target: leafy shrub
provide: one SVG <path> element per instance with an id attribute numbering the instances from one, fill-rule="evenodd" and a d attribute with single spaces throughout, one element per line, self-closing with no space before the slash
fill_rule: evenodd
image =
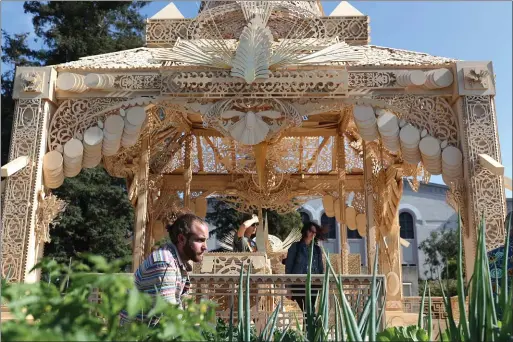
<path id="1" fill-rule="evenodd" d="M 31 284 L 11 284 L 2 279 L 2 304 L 6 303 L 14 319 L 4 322 L 1 327 L 2 338 L 11 341 L 121 341 L 125 340 L 136 341 L 150 340 L 159 341 L 202 340 L 202 331 L 207 332 L 213 330 L 215 312 L 209 303 L 188 303 L 186 310 L 181 310 L 177 307 L 169 304 L 159 296 L 153 306 L 151 296 L 138 292 L 134 287 L 132 278 L 116 274 L 123 262 L 119 261 L 108 264 L 103 257 L 89 256 L 86 260 L 91 266 L 76 261 L 70 266 L 62 265 L 50 260 L 45 260 L 36 266 L 53 279 L 61 278 L 59 286 L 50 281 Z M 139 312 L 147 312 L 149 317 L 160 317 L 160 322 L 153 328 L 147 324 L 135 322 L 120 327 L 120 312 L 124 308 L 132 318 Z M 87 300 L 95 287 L 101 291 L 101 302 L 94 303 Z M 29 316 L 33 317 L 33 323 L 27 320 Z"/>

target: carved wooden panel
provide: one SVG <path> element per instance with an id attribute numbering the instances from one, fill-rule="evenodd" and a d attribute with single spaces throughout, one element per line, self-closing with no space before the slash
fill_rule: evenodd
<path id="1" fill-rule="evenodd" d="M 346 43 L 353 45 L 360 45 L 367 44 L 370 40 L 369 18 L 366 16 L 357 16 L 353 17 L 331 17 L 313 18 L 303 19 L 307 22 L 301 25 L 305 26 L 313 26 L 316 28 L 309 31 L 310 35 L 317 34 L 321 31 L 325 33 L 326 38 L 337 37 L 344 39 Z M 148 46 L 168 47 L 173 46 L 177 39 L 191 39 L 196 30 L 190 30 L 194 26 L 194 19 L 149 19 L 146 28 L 146 42 Z M 221 32 L 225 37 L 229 35 L 233 39 L 237 39 L 240 34 L 245 23 L 243 20 L 224 21 L 224 24 L 218 28 L 225 31 Z M 288 33 L 284 30 L 276 29 L 272 31 L 275 38 L 285 38 Z M 313 38 L 306 35 L 302 38 Z M 273 27 L 272 20 L 269 25 Z"/>
<path id="2" fill-rule="evenodd" d="M 468 157 L 469 180 L 469 197 L 470 221 L 470 229 L 476 229 L 484 213 L 486 223 L 486 237 L 487 249 L 493 249 L 503 244 L 505 231 L 504 226 L 504 221 L 506 213 L 504 188 L 502 177 L 494 175 L 480 165 L 478 154 L 486 154 L 500 162 L 501 157 L 497 129 L 496 117 L 493 100 L 490 96 L 465 96 L 463 102 L 463 125 L 465 129 L 463 140 L 464 155 Z"/>
<path id="3" fill-rule="evenodd" d="M 42 147 L 44 150 L 43 134 L 46 114 L 44 102 L 40 99 L 23 99 L 18 101 L 14 116 L 13 130 L 9 160 L 13 160 L 21 156 L 28 156 L 33 164 L 24 168 L 8 178 L 3 200 L 4 204 L 2 212 L 2 276 L 9 274 L 11 281 L 24 282 L 27 260 L 29 236 L 35 224 L 36 206 L 36 199 L 37 179 L 41 177 L 42 172 L 40 154 Z"/>

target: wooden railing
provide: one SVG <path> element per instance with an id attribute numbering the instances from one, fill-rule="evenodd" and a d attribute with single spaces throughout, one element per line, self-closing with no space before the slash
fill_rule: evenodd
<path id="1" fill-rule="evenodd" d="M 257 328 L 262 328 L 280 301 L 282 306 L 278 316 L 277 326 L 284 327 L 298 319 L 301 325 L 304 318 L 303 313 L 296 302 L 290 299 L 293 285 L 304 285 L 306 281 L 306 275 L 292 275 L 276 274 L 272 275 L 260 274 L 252 274 L 250 278 L 250 294 L 251 316 Z M 210 300 L 217 304 L 216 313 L 217 317 L 228 320 L 230 316 L 230 307 L 234 307 L 234 320 L 237 321 L 237 316 L 239 281 L 239 275 L 191 274 L 191 289 L 188 295 L 195 300 Z M 370 288 L 372 277 L 368 276 L 354 275 L 356 276 L 342 276 L 343 292 L 357 317 L 362 312 L 365 304 L 371 293 Z M 330 295 L 330 317 L 334 319 L 335 297 L 338 292 L 334 278 L 330 277 L 329 291 Z M 376 277 L 380 288 L 377 299 L 379 309 L 384 297 L 384 275 Z M 312 286 L 322 287 L 324 275 L 312 275 Z M 100 291 L 95 290 L 88 300 L 97 302 L 102 300 Z M 306 298 L 306 293 L 299 288 L 295 288 L 294 296 Z M 133 276 L 130 274 L 120 274 L 120 276 Z"/>

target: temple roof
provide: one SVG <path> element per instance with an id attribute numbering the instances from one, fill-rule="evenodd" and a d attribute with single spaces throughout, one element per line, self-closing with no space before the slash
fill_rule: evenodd
<path id="1" fill-rule="evenodd" d="M 153 70 L 157 70 L 163 67 L 163 63 L 155 60 L 154 54 L 159 51 L 168 49 L 162 48 L 155 48 L 142 47 L 138 48 L 111 53 L 85 57 L 75 61 L 54 65 L 59 70 Z M 364 51 L 365 59 L 355 62 L 350 62 L 345 65 L 350 66 L 364 66 L 368 67 L 377 66 L 381 67 L 386 66 L 394 67 L 401 66 L 435 66 L 446 65 L 458 61 L 457 59 L 435 56 L 424 53 L 371 45 L 354 47 Z"/>

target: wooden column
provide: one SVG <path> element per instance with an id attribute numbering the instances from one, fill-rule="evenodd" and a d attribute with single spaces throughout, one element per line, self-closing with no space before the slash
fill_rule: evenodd
<path id="1" fill-rule="evenodd" d="M 482 215 L 485 215 L 486 225 L 485 237 L 487 250 L 492 250 L 504 244 L 505 231 L 504 222 L 506 214 L 506 205 L 503 176 L 492 173 L 480 164 L 480 154 L 485 154 L 501 164 L 501 156 L 494 99 L 496 93 L 493 67 L 491 62 L 480 62 L 466 61 L 456 63 L 454 72 L 457 77 L 457 96 L 453 104 L 453 109 L 457 118 L 459 131 L 459 141 L 463 154 L 463 164 L 464 178 L 451 185 L 450 194 L 462 215 L 463 225 L 463 238 L 466 278 L 470 280 L 474 267 L 474 260 L 476 253 L 478 228 Z M 469 77 L 472 73 L 480 75 L 477 80 Z"/>
<path id="2" fill-rule="evenodd" d="M 266 238 L 264 222 L 263 212 L 262 207 L 260 207 L 258 213 L 259 224 L 258 224 L 256 232 L 256 241 L 259 253 L 260 252 L 266 252 L 267 238 Z"/>
<path id="3" fill-rule="evenodd" d="M 347 231 L 345 219 L 345 181 L 346 177 L 345 152 L 345 138 L 343 130 L 340 129 L 337 136 L 337 152 L 338 160 L 337 164 L 338 178 L 338 187 L 340 211 L 340 220 L 339 225 L 341 246 L 340 250 L 341 260 L 341 268 L 342 274 L 346 274 L 348 271 L 348 254 Z"/>
<path id="4" fill-rule="evenodd" d="M 132 268 L 134 272 L 138 268 L 144 257 L 145 235 L 148 213 L 148 188 L 149 166 L 149 158 L 150 154 L 149 143 L 149 137 L 142 137 L 141 152 L 139 163 L 139 168 L 137 176 L 138 179 L 137 186 L 136 222 L 134 230 L 133 249 Z"/>
<path id="5" fill-rule="evenodd" d="M 20 170 L 3 181 L 4 188 L 2 196 L 1 226 L 2 250 L 2 277 L 9 275 L 10 282 L 37 282 L 39 277 L 37 272 L 29 272 L 37 262 L 40 255 L 36 250 L 42 250 L 43 241 L 37 241 L 35 232 L 39 193 L 43 188 L 43 157 L 47 150 L 47 126 L 53 106 L 56 72 L 52 67 L 17 67 L 16 72 L 13 97 L 16 101 L 13 118 L 13 126 L 9 156 L 9 161 L 13 161 L 20 157 L 28 157 L 28 164 Z M 23 78 L 23 75 L 31 76 Z M 34 79 L 33 75 L 39 76 Z"/>
<path id="6" fill-rule="evenodd" d="M 372 182 L 373 173 L 372 175 L 373 166 L 372 157 L 367 152 L 367 144 L 364 142 L 363 148 L 364 170 L 364 189 L 366 212 L 367 225 L 366 230 L 367 265 L 369 274 L 372 274 L 372 266 L 374 262 L 376 250 L 376 228 L 374 218 L 374 192 Z"/>
<path id="7" fill-rule="evenodd" d="M 185 140 L 185 147 L 184 170 L 184 177 L 185 181 L 184 198 L 184 207 L 191 209 L 190 195 L 191 191 L 192 171 L 192 164 L 191 160 L 192 154 L 192 135 L 188 134 Z"/>
<path id="8" fill-rule="evenodd" d="M 451 184 L 451 193 L 457 200 L 462 217 L 464 226 L 463 242 L 464 248 L 466 276 L 468 280 L 474 270 L 474 260 L 476 252 L 478 228 L 482 214 L 486 218 L 486 229 L 485 233 L 487 249 L 491 250 L 504 244 L 506 207 L 503 177 L 492 173 L 480 165 L 479 154 L 486 154 L 500 163 L 501 158 L 494 104 L 492 96 L 466 96 L 459 98 L 453 107 L 459 118 L 460 139 L 462 144 L 464 169 L 464 177 L 459 184 Z"/>

